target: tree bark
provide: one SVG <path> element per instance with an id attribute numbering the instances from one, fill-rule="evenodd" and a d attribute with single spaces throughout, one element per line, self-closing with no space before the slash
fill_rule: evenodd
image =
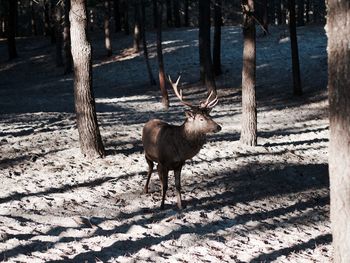
<path id="1" fill-rule="evenodd" d="M 304 20 L 304 0 L 298 0 L 298 16 L 297 14 L 298 22 L 298 26 L 303 26 L 305 25 Z"/>
<path id="2" fill-rule="evenodd" d="M 264 30 L 263 35 L 266 36 L 268 32 L 268 2 L 267 0 L 262 0 L 262 26 Z"/>
<path id="3" fill-rule="evenodd" d="M 189 0 L 184 0 L 184 25 L 185 27 L 189 27 Z"/>
<path id="4" fill-rule="evenodd" d="M 129 35 L 130 34 L 129 21 L 129 15 L 128 4 L 127 0 L 123 0 L 122 3 L 121 8 L 123 11 L 123 15 L 122 20 L 123 28 L 125 35 Z"/>
<path id="5" fill-rule="evenodd" d="M 104 30 L 105 42 L 105 46 L 107 54 L 107 58 L 108 57 L 112 56 L 112 47 L 110 33 L 110 0 L 104 0 Z"/>
<path id="6" fill-rule="evenodd" d="M 134 3 L 134 33 L 133 40 L 134 38 L 133 47 L 135 51 L 135 52 L 139 52 L 140 50 L 141 37 L 140 20 L 140 5 L 139 0 L 135 0 Z"/>
<path id="7" fill-rule="evenodd" d="M 289 24 L 290 34 L 291 46 L 292 60 L 293 82 L 293 94 L 297 96 L 301 96 L 302 94 L 302 90 L 300 76 L 299 58 L 298 51 L 297 34 L 296 29 L 295 8 L 295 0 L 289 0 Z"/>
<path id="8" fill-rule="evenodd" d="M 221 65 L 221 36 L 222 16 L 221 12 L 222 8 L 222 0 L 215 0 L 214 7 L 214 31 L 213 52 L 213 66 L 214 74 L 217 76 L 221 74 L 222 74 Z"/>
<path id="9" fill-rule="evenodd" d="M 213 68 L 211 55 L 210 40 L 210 0 L 200 0 L 199 3 L 199 50 L 200 60 L 201 80 L 203 77 L 208 90 L 208 94 L 212 92 L 215 97 L 216 95 L 216 88 L 214 76 L 213 72 Z"/>
<path id="10" fill-rule="evenodd" d="M 114 11 L 113 9 L 114 13 L 115 30 L 115 32 L 120 32 L 121 30 L 121 23 L 120 6 L 120 1 L 118 0 L 114 0 L 114 6 L 113 4 Z"/>
<path id="11" fill-rule="evenodd" d="M 50 0 L 46 0 L 45 2 L 44 0 L 44 12 L 43 16 L 44 20 L 44 35 L 48 37 L 51 33 L 51 29 L 50 12 Z"/>
<path id="12" fill-rule="evenodd" d="M 16 16 L 18 6 L 17 5 L 17 1 L 9 1 L 9 9 L 8 22 L 7 35 L 8 51 L 9 59 L 12 59 L 17 58 L 18 54 L 17 53 L 16 42 L 15 38 L 16 32 L 16 20 L 17 14 Z"/>
<path id="13" fill-rule="evenodd" d="M 72 72 L 72 59 L 71 48 L 70 29 L 70 23 L 69 18 L 70 4 L 71 0 L 64 0 L 64 20 L 63 39 L 63 44 L 65 57 L 64 70 L 64 74 L 68 74 Z"/>
<path id="14" fill-rule="evenodd" d="M 242 0 L 243 14 L 243 58 L 242 81 L 242 127 L 240 140 L 242 144 L 253 146 L 257 145 L 257 119 L 256 96 L 256 40 L 255 23 L 252 14 L 254 14 L 254 0 Z"/>
<path id="15" fill-rule="evenodd" d="M 276 12 L 277 20 L 277 24 L 280 25 L 283 23 L 282 12 L 282 0 L 277 0 L 276 3 Z"/>
<path id="16" fill-rule="evenodd" d="M 174 23 L 175 27 L 179 28 L 180 27 L 181 27 L 180 10 L 179 4 L 179 0 L 173 0 L 173 11 Z"/>
<path id="17" fill-rule="evenodd" d="M 80 147 L 82 152 L 87 158 L 103 157 L 105 153 L 99 130 L 95 107 L 95 101 L 92 86 L 92 74 L 91 47 L 87 35 L 87 15 L 86 0 L 72 0 L 70 13 L 72 52 L 74 67 L 74 88 L 75 106 L 77 119 L 77 123 L 79 135 Z"/>
<path id="18" fill-rule="evenodd" d="M 149 78 L 151 87 L 152 86 L 155 86 L 156 84 L 155 78 L 154 78 L 151 67 L 149 62 L 149 58 L 147 45 L 146 36 L 146 28 L 145 30 L 146 21 L 145 16 L 146 18 L 145 11 L 145 0 L 141 0 L 141 37 L 143 44 L 143 51 L 146 65 Z"/>
<path id="19" fill-rule="evenodd" d="M 167 27 L 172 27 L 173 25 L 173 18 L 172 13 L 173 15 L 172 9 L 171 0 L 167 0 L 165 1 L 166 7 L 166 15 Z"/>
<path id="20" fill-rule="evenodd" d="M 344 263 L 349 262 L 350 256 L 350 156 L 350 94 L 349 90 L 350 84 L 350 54 L 349 50 L 350 42 L 350 30 L 349 26 L 350 20 L 350 6 L 348 0 L 328 0 L 328 5 L 327 24 L 326 28 L 328 39 L 328 82 L 329 98 L 330 120 L 329 172 L 330 174 L 330 213 L 333 241 L 334 255 L 333 262 L 338 263 Z"/>
<path id="21" fill-rule="evenodd" d="M 157 0 L 152 0 L 152 4 L 153 16 L 153 28 L 155 28 L 156 30 L 157 26 L 157 17 L 158 13 L 157 6 Z"/>
<path id="22" fill-rule="evenodd" d="M 55 42 L 55 46 L 56 54 L 55 58 L 56 62 L 56 66 L 60 67 L 63 66 L 63 60 L 62 49 L 63 45 L 62 24 L 62 8 L 61 4 L 58 4 L 54 6 L 54 11 L 53 9 L 54 15 L 54 26 Z"/>
<path id="23" fill-rule="evenodd" d="M 169 105 L 169 101 L 168 94 L 166 87 L 166 78 L 165 74 L 163 58 L 162 47 L 162 18 L 163 6 L 162 2 L 159 2 L 157 8 L 158 12 L 157 19 L 157 56 L 159 68 L 159 84 L 162 96 L 162 103 L 165 109 L 168 109 Z"/>
<path id="24" fill-rule="evenodd" d="M 37 36 L 38 34 L 37 29 L 36 18 L 36 14 L 33 2 L 33 0 L 31 0 L 30 3 L 30 7 L 31 23 L 31 28 L 32 34 L 33 36 Z"/>

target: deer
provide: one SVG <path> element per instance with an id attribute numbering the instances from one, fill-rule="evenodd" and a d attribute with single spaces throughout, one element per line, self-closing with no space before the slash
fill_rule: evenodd
<path id="1" fill-rule="evenodd" d="M 181 195 L 181 171 L 185 161 L 193 158 L 201 149 L 206 142 L 206 134 L 220 132 L 221 126 L 213 120 L 209 114 L 218 101 L 217 95 L 211 101 L 210 99 L 213 95 L 212 91 L 205 101 L 201 101 L 197 106 L 183 99 L 182 89 L 178 90 L 178 86 L 181 76 L 181 74 L 174 84 L 168 75 L 168 80 L 172 87 L 175 94 L 182 104 L 191 109 L 185 111 L 186 118 L 183 124 L 179 126 L 170 124 L 158 119 L 151 119 L 144 125 L 142 133 L 142 140 L 145 156 L 148 166 L 147 179 L 144 188 L 144 193 L 148 193 L 149 182 L 154 168 L 154 163 L 157 163 L 157 169 L 161 184 L 162 195 L 162 199 L 160 208 L 163 210 L 168 186 L 168 177 L 169 171 L 174 171 L 177 203 L 177 207 L 181 210 L 183 207 Z"/>

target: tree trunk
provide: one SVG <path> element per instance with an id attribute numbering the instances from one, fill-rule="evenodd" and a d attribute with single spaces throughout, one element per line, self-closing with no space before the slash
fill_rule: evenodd
<path id="1" fill-rule="evenodd" d="M 350 17 L 350 6 L 348 0 L 328 0 L 328 7 L 327 24 L 326 28 L 328 37 L 328 82 L 329 98 L 330 120 L 329 172 L 330 174 L 330 213 L 333 241 L 334 255 L 333 262 L 337 263 L 344 262 L 349 262 L 350 256 L 350 162 L 350 94 L 349 90 L 350 84 L 350 54 L 349 50 L 350 42 L 350 33 L 349 29 Z"/>
<path id="2" fill-rule="evenodd" d="M 17 5 L 18 2 L 16 1 L 9 1 L 9 9 L 8 22 L 7 37 L 8 49 L 9 59 L 12 59 L 17 58 L 16 39 L 15 41 L 16 29 L 16 15 L 18 6 Z"/>
<path id="3" fill-rule="evenodd" d="M 305 13 L 306 17 L 305 17 L 307 25 L 309 22 L 310 24 L 310 8 L 311 4 L 310 1 L 312 0 L 306 0 L 306 8 Z"/>
<path id="4" fill-rule="evenodd" d="M 214 78 L 212 61 L 211 57 L 210 38 L 210 0 L 200 0 L 199 3 L 199 48 L 201 68 L 201 77 L 204 77 L 204 81 L 207 86 L 208 94 L 213 92 L 213 95 L 216 95 L 216 87 Z"/>
<path id="5" fill-rule="evenodd" d="M 289 0 L 289 24 L 290 34 L 291 46 L 292 60 L 293 82 L 293 91 L 294 95 L 299 96 L 303 95 L 302 94 L 302 90 L 301 86 L 300 73 L 299 60 L 298 49 L 297 36 L 296 29 L 295 8 L 295 0 Z"/>
<path id="6" fill-rule="evenodd" d="M 159 69 L 159 84 L 162 96 L 162 103 L 165 109 L 168 109 L 169 105 L 168 93 L 166 88 L 166 84 L 165 79 L 166 81 L 164 66 L 162 48 L 162 17 L 163 7 L 162 2 L 160 2 L 158 7 L 157 8 L 158 12 L 157 19 L 157 54 Z"/>
<path id="7" fill-rule="evenodd" d="M 139 0 L 135 0 L 134 3 L 134 33 L 133 40 L 134 38 L 133 47 L 135 51 L 135 52 L 139 52 L 140 50 L 141 35 L 140 22 L 140 5 Z"/>
<path id="8" fill-rule="evenodd" d="M 51 29 L 50 14 L 50 0 L 46 0 L 44 3 L 44 35 L 48 37 L 51 33 Z"/>
<path id="9" fill-rule="evenodd" d="M 92 86 L 92 73 L 91 50 L 91 46 L 88 40 L 87 33 L 87 15 L 86 0 L 72 0 L 70 13 L 71 31 L 72 53 L 74 65 L 74 89 L 75 105 L 77 120 L 77 124 L 79 135 L 80 147 L 83 154 L 88 158 L 103 157 L 105 153 L 99 130 L 95 108 L 95 103 Z"/>
<path id="10" fill-rule="evenodd" d="M 149 57 L 148 52 L 146 37 L 146 28 L 145 30 L 146 21 L 145 16 L 146 18 L 145 11 L 145 0 L 141 0 L 141 37 L 143 44 L 143 49 L 145 61 L 149 78 L 150 82 L 151 87 L 152 86 L 156 85 L 156 82 L 153 75 L 149 61 Z"/>
<path id="11" fill-rule="evenodd" d="M 33 32 L 31 32 L 33 36 L 37 36 L 38 33 L 37 32 L 36 16 L 35 13 L 36 15 L 35 9 L 33 4 L 33 0 L 31 0 L 29 4 L 30 4 L 30 8 L 31 22 L 31 31 Z"/>
<path id="12" fill-rule="evenodd" d="M 277 0 L 276 3 L 276 12 L 277 20 L 277 24 L 280 25 L 283 23 L 282 12 L 282 0 Z"/>
<path id="13" fill-rule="evenodd" d="M 57 23 L 56 18 L 56 4 L 55 0 L 48 0 L 50 1 L 49 8 L 49 15 L 51 20 L 52 20 L 50 24 L 50 36 L 51 44 L 55 44 L 56 42 L 56 35 L 57 37 L 56 30 Z"/>
<path id="14" fill-rule="evenodd" d="M 122 2 L 122 6 L 123 14 L 122 21 L 124 32 L 127 36 L 128 35 L 130 34 L 129 23 L 129 19 L 128 4 L 127 0 L 123 0 Z"/>
<path id="15" fill-rule="evenodd" d="M 61 4 L 58 4 L 54 6 L 54 11 L 53 9 L 54 15 L 54 26 L 55 42 L 55 46 L 56 54 L 55 58 L 56 62 L 56 66 L 60 67 L 63 66 L 63 60 L 62 49 L 63 45 L 62 24 L 62 9 Z"/>
<path id="16" fill-rule="evenodd" d="M 298 21 L 298 26 L 303 26 L 305 25 L 304 20 L 304 0 L 298 0 L 298 17 L 297 15 Z"/>
<path id="17" fill-rule="evenodd" d="M 107 58 L 108 57 L 112 56 L 112 47 L 110 35 L 110 0 L 104 0 L 104 28 L 105 42 L 105 46 L 107 54 Z"/>
<path id="18" fill-rule="evenodd" d="M 262 0 L 262 23 L 263 31 L 264 29 L 263 35 L 266 36 L 268 32 L 268 1 L 266 0 Z"/>
<path id="19" fill-rule="evenodd" d="M 69 18 L 70 4 L 71 0 L 64 0 L 64 21 L 63 38 L 63 42 L 65 58 L 64 69 L 64 74 L 68 74 L 72 72 L 72 58 L 71 49 L 70 30 L 70 23 Z"/>
<path id="20" fill-rule="evenodd" d="M 113 4 L 114 11 L 113 9 L 114 13 L 115 30 L 115 32 L 120 32 L 121 30 L 121 23 L 120 6 L 120 1 L 118 0 L 114 0 L 114 6 Z"/>
<path id="21" fill-rule="evenodd" d="M 167 0 L 165 1 L 166 5 L 166 15 L 167 27 L 172 27 L 173 25 L 172 9 L 171 0 Z"/>
<path id="22" fill-rule="evenodd" d="M 157 17 L 158 13 L 157 6 L 157 0 L 152 0 L 153 17 L 153 28 L 155 28 L 156 30 L 157 26 Z"/>
<path id="23" fill-rule="evenodd" d="M 175 27 L 179 28 L 180 27 L 181 27 L 180 10 L 179 4 L 179 0 L 173 0 L 173 11 L 174 23 Z"/>
<path id="24" fill-rule="evenodd" d="M 185 27 L 189 27 L 189 0 L 184 0 L 184 25 Z"/>
<path id="25" fill-rule="evenodd" d="M 214 74 L 217 76 L 221 74 L 222 74 L 221 65 L 221 36 L 222 16 L 221 12 L 222 8 L 222 0 L 215 0 L 214 13 L 214 32 L 213 53 L 213 66 Z"/>
<path id="26" fill-rule="evenodd" d="M 254 146 L 257 144 L 257 119 L 256 96 L 256 40 L 255 23 L 252 15 L 254 12 L 254 0 L 242 0 L 243 14 L 243 58 L 242 81 L 242 128 L 240 140 L 243 144 Z"/>

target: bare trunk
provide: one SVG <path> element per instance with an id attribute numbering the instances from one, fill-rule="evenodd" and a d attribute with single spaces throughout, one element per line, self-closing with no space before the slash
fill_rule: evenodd
<path id="1" fill-rule="evenodd" d="M 8 24 L 7 37 L 8 49 L 9 59 L 13 59 L 18 57 L 17 53 L 15 36 L 16 34 L 16 15 L 18 6 L 17 5 L 17 1 L 9 1 L 9 7 Z"/>
<path id="2" fill-rule="evenodd" d="M 152 0 L 152 4 L 153 16 L 153 26 L 156 30 L 157 26 L 157 14 L 158 16 L 157 12 L 158 14 L 157 5 L 157 0 Z"/>
<path id="3" fill-rule="evenodd" d="M 50 17 L 50 9 L 49 4 L 50 6 L 50 0 L 46 0 L 44 3 L 44 15 L 43 13 L 44 19 L 44 35 L 46 36 L 50 36 L 51 32 Z"/>
<path id="4" fill-rule="evenodd" d="M 298 49 L 297 36 L 296 29 L 295 8 L 295 0 L 289 0 L 289 24 L 290 32 L 291 46 L 292 60 L 293 82 L 293 94 L 297 96 L 301 96 L 302 94 L 301 82 L 300 77 L 300 73 L 299 60 Z"/>
<path id="5" fill-rule="evenodd" d="M 282 0 L 277 0 L 276 5 L 276 12 L 277 20 L 277 24 L 280 25 L 283 23 L 282 12 Z"/>
<path id="6" fill-rule="evenodd" d="M 166 5 L 166 17 L 167 25 L 168 27 L 172 27 L 173 25 L 172 9 L 171 0 L 167 0 L 165 1 Z"/>
<path id="7" fill-rule="evenodd" d="M 104 13 L 105 11 L 104 18 L 104 27 L 105 43 L 105 47 L 107 52 L 107 56 L 109 57 L 112 56 L 112 47 L 110 35 L 110 0 L 105 0 L 104 3 Z"/>
<path id="8" fill-rule="evenodd" d="M 114 9 L 114 16 L 115 28 L 115 32 L 120 32 L 121 30 L 121 23 L 120 6 L 120 2 L 119 0 L 115 0 L 113 1 L 114 5 L 113 7 Z"/>
<path id="9" fill-rule="evenodd" d="M 330 117 L 330 135 L 329 158 L 330 186 L 330 213 L 333 241 L 334 255 L 333 262 L 338 263 L 345 262 L 349 262 L 350 256 L 350 162 L 350 102 L 350 94 L 349 90 L 350 84 L 350 54 L 349 50 L 350 42 L 350 33 L 349 29 L 350 17 L 350 6 L 348 0 L 328 0 L 328 7 L 327 24 L 326 28 L 328 37 L 328 81 Z"/>
<path id="10" fill-rule="evenodd" d="M 244 41 L 243 52 L 242 86 L 242 128 L 240 140 L 243 144 L 254 146 L 257 144 L 257 119 L 256 96 L 256 40 L 255 23 L 251 14 L 254 13 L 254 0 L 242 0 L 243 12 L 243 37 Z"/>
<path id="11" fill-rule="evenodd" d="M 57 4 L 54 8 L 54 17 L 55 19 L 54 28 L 56 51 L 56 58 L 55 56 L 56 62 L 56 66 L 60 67 L 63 66 L 63 60 L 62 49 L 63 45 L 62 24 L 62 9 L 60 4 Z"/>
<path id="12" fill-rule="evenodd" d="M 122 3 L 123 16 L 122 19 L 123 29 L 125 34 L 128 35 L 130 34 L 129 21 L 129 15 L 128 4 L 127 0 L 123 0 Z"/>
<path id="13" fill-rule="evenodd" d="M 298 21 L 298 26 L 303 26 L 305 25 L 304 20 L 304 0 L 298 0 L 298 17 L 297 15 Z"/>
<path id="14" fill-rule="evenodd" d="M 68 74 L 72 72 L 72 58 L 71 49 L 70 30 L 69 12 L 70 10 L 70 0 L 64 0 L 64 21 L 63 38 L 63 42 L 65 58 L 64 69 L 64 74 Z"/>
<path id="15" fill-rule="evenodd" d="M 263 35 L 265 36 L 268 32 L 268 1 L 266 0 L 262 0 L 262 5 L 263 3 L 262 10 L 262 26 L 264 30 Z"/>
<path id="16" fill-rule="evenodd" d="M 133 35 L 134 40 L 133 47 L 135 51 L 135 52 L 139 52 L 140 50 L 141 35 L 140 22 L 140 5 L 139 0 L 135 0 L 137 1 L 134 1 L 134 23 L 134 37 Z"/>
<path id="17" fill-rule="evenodd" d="M 212 60 L 211 56 L 210 39 L 210 0 L 200 0 L 199 3 L 199 48 L 201 68 L 201 77 L 204 77 L 204 80 L 207 87 L 208 93 L 213 92 L 213 95 L 216 96 L 216 87 L 214 78 Z"/>
<path id="18" fill-rule="evenodd" d="M 180 10 L 179 4 L 179 0 L 173 0 L 173 9 L 174 23 L 175 27 L 179 28 L 180 27 L 181 27 Z"/>
<path id="19" fill-rule="evenodd" d="M 145 60 L 146 65 L 149 78 L 150 82 L 151 87 L 152 86 L 156 85 L 156 82 L 153 75 L 149 61 L 148 49 L 147 46 L 145 25 L 146 20 L 145 19 L 145 0 L 141 0 L 141 37 L 143 44 L 143 49 Z"/>
<path id="20" fill-rule="evenodd" d="M 187 27 L 189 26 L 189 0 L 184 0 L 184 26 Z"/>
<path id="21" fill-rule="evenodd" d="M 221 12 L 222 6 L 222 0 L 215 0 L 214 13 L 214 31 L 213 52 L 213 68 L 215 75 L 219 75 L 222 74 L 221 67 L 221 36 L 222 16 Z"/>
<path id="22" fill-rule="evenodd" d="M 101 157 L 105 155 L 104 149 L 98 126 L 95 108 L 95 103 L 92 86 L 92 74 L 91 51 L 91 47 L 87 37 L 87 19 L 86 0 L 73 0 L 71 3 L 70 19 L 71 25 L 71 31 L 72 53 L 74 65 L 74 88 L 75 106 L 77 118 L 77 123 L 79 135 L 80 147 L 83 154 L 88 158 Z"/>
<path id="23" fill-rule="evenodd" d="M 33 4 L 33 0 L 30 1 L 30 6 L 31 12 L 30 10 L 31 14 L 30 12 L 31 18 L 31 27 L 32 35 L 37 36 L 38 33 L 37 32 L 36 18 L 34 5 Z"/>
<path id="24" fill-rule="evenodd" d="M 157 21 L 157 54 L 159 69 L 159 84 L 162 96 L 162 103 L 165 109 L 168 109 L 169 105 L 168 93 L 166 87 L 166 80 L 164 66 L 162 48 L 162 17 L 163 7 L 162 3 L 159 3 L 159 5 L 157 8 L 158 12 Z"/>

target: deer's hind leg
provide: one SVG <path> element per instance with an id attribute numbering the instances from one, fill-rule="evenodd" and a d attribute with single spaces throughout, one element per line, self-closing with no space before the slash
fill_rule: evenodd
<path id="1" fill-rule="evenodd" d="M 169 170 L 165 167 L 160 164 L 158 164 L 157 167 L 158 172 L 160 180 L 161 180 L 162 192 L 162 198 L 161 205 L 161 209 L 164 209 L 164 206 L 166 194 L 168 187 L 168 176 Z"/>
<path id="2" fill-rule="evenodd" d="M 145 185 L 144 188 L 144 193 L 148 193 L 148 187 L 149 183 L 153 170 L 154 165 L 153 161 L 147 158 L 147 157 L 146 155 L 146 159 L 148 166 L 147 180 Z"/>

